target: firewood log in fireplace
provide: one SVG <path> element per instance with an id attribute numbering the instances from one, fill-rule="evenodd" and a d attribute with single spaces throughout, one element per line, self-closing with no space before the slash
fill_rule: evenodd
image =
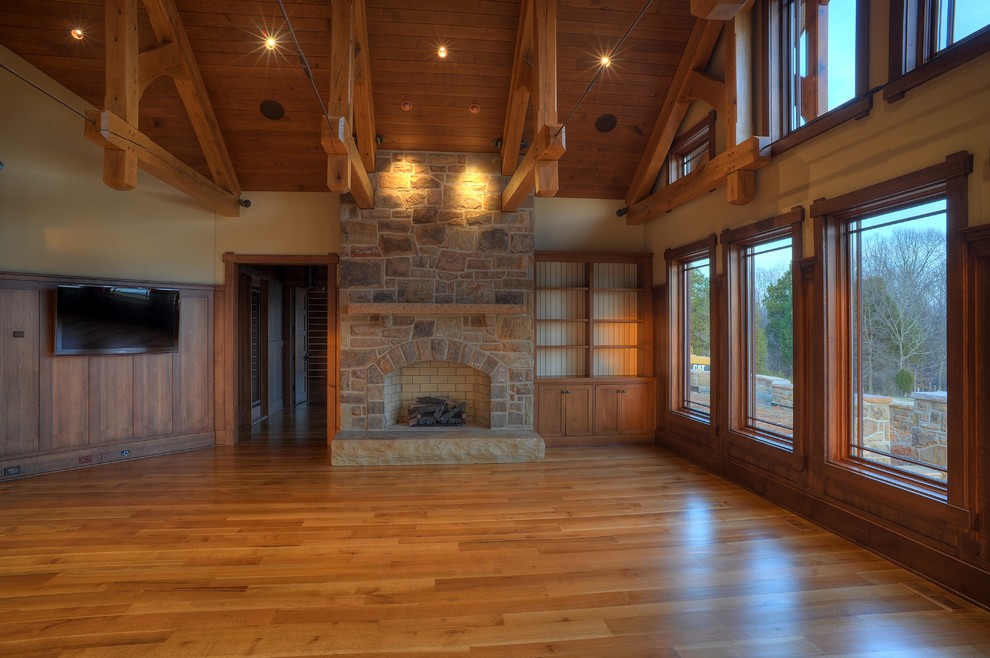
<path id="1" fill-rule="evenodd" d="M 424 396 L 416 398 L 416 403 L 408 407 L 409 417 L 408 426 L 412 427 L 419 426 L 431 426 L 435 425 L 458 426 L 463 425 L 466 421 L 466 401 L 458 402 L 445 396 L 436 397 L 432 396 Z"/>

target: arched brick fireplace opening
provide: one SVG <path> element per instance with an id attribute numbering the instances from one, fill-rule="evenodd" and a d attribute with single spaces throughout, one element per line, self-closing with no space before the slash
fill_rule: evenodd
<path id="1" fill-rule="evenodd" d="M 488 419 L 486 423 L 475 417 L 475 421 L 493 429 L 506 428 L 508 419 L 509 380 L 509 368 L 495 356 L 461 341 L 448 339 L 419 339 L 395 346 L 370 365 L 367 370 L 367 429 L 372 430 L 386 429 L 395 423 L 394 409 L 394 389 L 390 391 L 403 369 L 425 363 L 446 363 L 472 370 L 488 380 L 487 388 L 490 392 L 485 411 L 483 405 L 478 411 L 486 412 Z M 476 384 L 478 378 L 474 375 L 463 375 L 472 378 L 472 385 Z M 445 391 L 438 390 L 433 392 L 444 395 Z"/>

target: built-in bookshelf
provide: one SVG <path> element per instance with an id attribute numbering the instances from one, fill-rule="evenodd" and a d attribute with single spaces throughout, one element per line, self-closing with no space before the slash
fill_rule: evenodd
<path id="1" fill-rule="evenodd" d="M 651 270 L 651 254 L 609 254 L 554 252 L 537 252 L 536 257 L 536 378 L 573 377 L 640 377 L 652 375 L 649 313 Z"/>

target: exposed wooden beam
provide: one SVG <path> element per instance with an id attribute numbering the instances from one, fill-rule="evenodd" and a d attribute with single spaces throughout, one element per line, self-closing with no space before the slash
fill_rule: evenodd
<path id="1" fill-rule="evenodd" d="M 701 19 L 727 21 L 735 17 L 750 0 L 691 0 L 691 14 Z"/>
<path id="2" fill-rule="evenodd" d="M 354 0 L 354 25 L 355 29 L 354 52 L 354 81 L 353 116 L 358 148 L 366 173 L 374 172 L 376 167 L 377 143 L 370 65 L 370 52 L 368 36 L 366 8 L 365 0 Z"/>
<path id="3" fill-rule="evenodd" d="M 321 142 L 328 155 L 327 184 L 331 191 L 341 193 L 351 193 L 359 207 L 365 209 L 374 207 L 374 187 L 362 162 L 362 158 L 349 126 L 343 117 L 332 117 L 331 123 L 323 122 Z"/>
<path id="4" fill-rule="evenodd" d="M 348 124 L 352 124 L 353 93 L 354 41 L 353 0 L 332 0 L 331 47 L 330 72 L 331 81 L 329 98 L 327 104 L 327 112 L 332 117 L 343 117 Z"/>
<path id="5" fill-rule="evenodd" d="M 105 0 L 105 21 L 106 57 L 105 74 L 106 84 L 104 104 L 105 109 L 135 127 L 138 123 L 140 91 L 137 0 Z M 135 148 L 126 146 L 105 150 L 103 178 L 105 183 L 113 189 L 130 190 L 137 186 L 137 174 L 138 160 Z"/>
<path id="6" fill-rule="evenodd" d="M 533 0 L 521 0 L 520 16 L 508 97 L 508 101 L 500 150 L 502 175 L 511 176 L 515 171 L 518 164 L 521 145 L 529 105 L 533 71 Z"/>
<path id="7" fill-rule="evenodd" d="M 173 74 L 172 78 L 188 115 L 215 183 L 239 197 L 241 191 L 236 174 L 198 66 L 173 0 L 142 0 L 159 43 L 174 43 L 178 50 L 180 74 Z M 135 127 L 137 122 L 131 122 Z"/>
<path id="8" fill-rule="evenodd" d="M 559 190 L 559 160 L 566 148 L 565 133 L 557 118 L 557 103 L 556 0 L 523 0 L 517 44 L 502 149 L 502 175 L 513 175 L 502 194 L 502 211 L 513 212 L 531 192 L 544 197 L 554 196 Z M 516 166 L 529 98 L 534 102 L 534 140 L 522 162 Z M 532 72 L 528 69 L 532 61 Z"/>
<path id="9" fill-rule="evenodd" d="M 551 196 L 556 193 L 555 183 L 556 169 L 540 168 L 541 164 L 551 162 L 555 165 L 566 149 L 566 131 L 560 125 L 552 126 L 546 125 L 538 132 L 527 153 L 504 190 L 502 196 L 501 209 L 505 212 L 514 212 L 535 187 L 541 184 L 545 186 L 543 195 L 538 188 L 536 193 L 541 196 Z M 550 176 L 551 178 L 538 182 L 540 176 Z"/>
<path id="10" fill-rule="evenodd" d="M 332 192 L 351 193 L 360 208 L 374 208 L 374 188 L 368 175 L 369 167 L 373 170 L 373 158 L 370 166 L 366 164 L 353 136 L 354 116 L 354 93 L 356 28 L 355 23 L 355 3 L 362 0 L 332 0 L 331 47 L 330 78 L 331 84 L 327 109 L 331 118 L 322 125 L 321 142 L 327 154 L 327 185 Z"/>
<path id="11" fill-rule="evenodd" d="M 557 67 L 556 0 L 534 0 L 533 13 L 534 49 L 536 76 L 535 115 L 535 127 L 540 127 L 557 125 Z"/>
<path id="12" fill-rule="evenodd" d="M 626 216 L 627 224 L 642 224 L 666 213 L 683 204 L 725 184 L 728 177 L 731 173 L 739 171 L 753 171 L 770 163 L 769 139 L 765 137 L 752 137 L 743 143 L 726 150 L 707 163 L 700 165 L 696 170 L 661 189 L 640 202 L 630 207 Z"/>
<path id="13" fill-rule="evenodd" d="M 752 63 L 753 53 L 752 0 L 726 26 L 725 52 L 726 70 L 725 101 L 726 143 L 731 147 L 751 137 L 754 133 Z M 734 205 L 744 205 L 755 199 L 755 174 L 751 171 L 739 171 L 729 174 L 727 181 L 727 201 Z"/>
<path id="14" fill-rule="evenodd" d="M 684 90 L 691 72 L 704 70 L 710 58 L 723 23 L 698 19 L 695 23 L 665 98 L 645 151 L 626 195 L 627 206 L 632 207 L 649 194 L 669 151 L 690 103 L 684 96 Z"/>
<path id="15" fill-rule="evenodd" d="M 109 111 L 86 111 L 87 119 L 85 137 L 104 148 L 106 153 L 117 151 L 132 152 L 142 168 L 164 182 L 201 201 L 222 216 L 237 217 L 240 210 L 238 195 L 219 186 L 176 158 L 122 118 Z"/>

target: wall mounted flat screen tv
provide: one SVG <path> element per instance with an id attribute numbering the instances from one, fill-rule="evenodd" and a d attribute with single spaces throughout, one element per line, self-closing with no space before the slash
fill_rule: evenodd
<path id="1" fill-rule="evenodd" d="M 179 311 L 179 291 L 174 289 L 117 286 L 59 285 L 56 291 L 55 314 L 55 355 L 167 353 L 178 351 Z"/>

